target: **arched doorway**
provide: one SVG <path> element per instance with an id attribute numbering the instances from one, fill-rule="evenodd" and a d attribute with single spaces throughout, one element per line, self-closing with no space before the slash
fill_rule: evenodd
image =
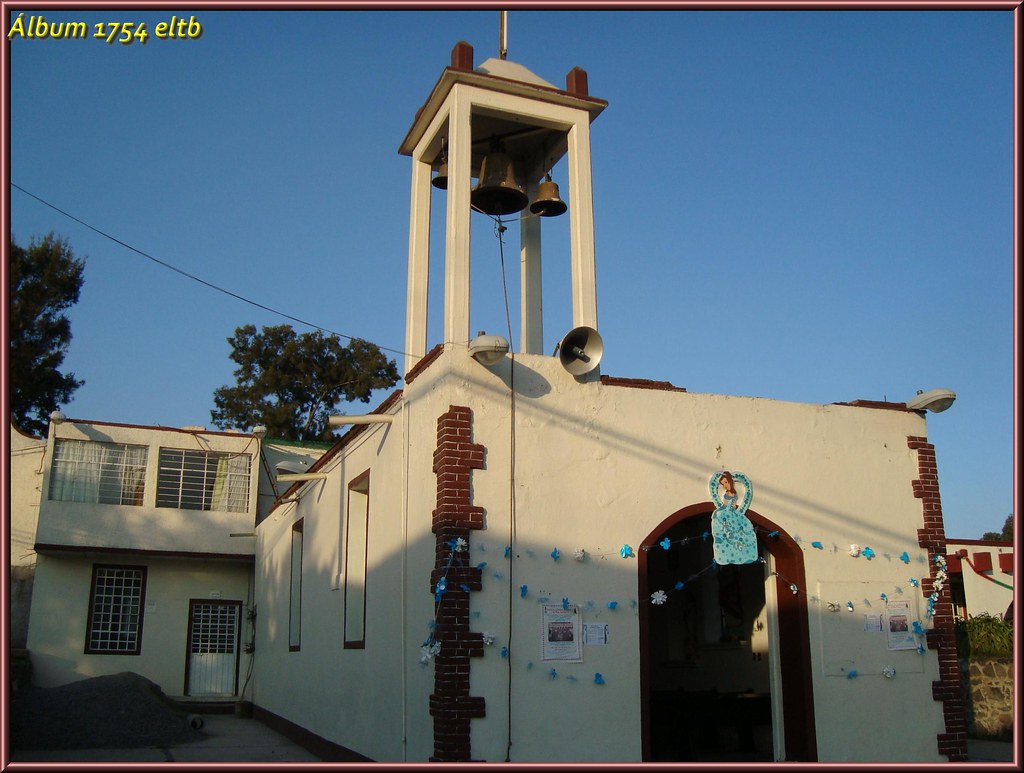
<path id="1" fill-rule="evenodd" d="M 796 542 L 777 525 L 750 509 L 745 513 L 757 532 L 760 563 L 714 567 L 709 534 L 713 504 L 709 502 L 685 507 L 667 518 L 645 538 L 638 556 L 638 596 L 648 602 L 640 605 L 641 713 L 644 761 L 816 761 L 816 752 L 805 580 L 802 553 Z M 652 592 L 664 590 L 669 598 L 661 606 L 649 603 Z M 666 538 L 672 546 L 666 551 L 658 545 Z M 804 591 L 793 594 L 791 584 Z"/>

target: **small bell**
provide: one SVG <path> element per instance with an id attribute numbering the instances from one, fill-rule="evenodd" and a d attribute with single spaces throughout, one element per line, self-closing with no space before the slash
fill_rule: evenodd
<path id="1" fill-rule="evenodd" d="M 446 162 L 442 162 L 438 169 L 437 174 L 432 178 L 431 183 L 436 189 L 446 190 L 448 186 L 448 171 Z"/>
<path id="2" fill-rule="evenodd" d="M 559 216 L 567 211 L 567 205 L 560 199 L 558 185 L 552 181 L 550 174 L 546 174 L 545 181 L 538 186 L 537 198 L 530 205 L 530 211 L 538 216 L 547 217 Z"/>
<path id="3" fill-rule="evenodd" d="M 528 197 L 517 182 L 511 158 L 496 148 L 482 160 L 478 184 L 471 190 L 471 203 L 474 208 L 486 214 L 495 216 L 510 214 L 521 211 L 528 203 Z"/>

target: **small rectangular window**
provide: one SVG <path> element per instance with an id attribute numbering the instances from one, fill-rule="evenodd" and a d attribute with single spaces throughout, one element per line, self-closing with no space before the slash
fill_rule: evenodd
<path id="1" fill-rule="evenodd" d="M 366 587 L 369 501 L 369 471 L 355 478 L 349 485 L 346 524 L 344 574 L 344 649 L 365 648 Z"/>
<path id="2" fill-rule="evenodd" d="M 93 569 L 88 625 L 85 652 L 89 654 L 114 654 L 137 655 L 141 653 L 141 640 L 146 579 L 146 568 L 134 566 L 108 566 L 96 565 Z"/>
<path id="3" fill-rule="evenodd" d="M 301 619 L 303 536 L 303 520 L 301 519 L 292 526 L 290 569 L 289 626 L 289 651 L 296 651 L 300 649 Z"/>
<path id="4" fill-rule="evenodd" d="M 243 512 L 248 511 L 251 465 L 251 456 L 247 454 L 234 454 L 221 452 L 160 448 L 157 493 L 157 506 L 193 510 Z"/>
<path id="5" fill-rule="evenodd" d="M 55 443 L 49 489 L 49 500 L 139 506 L 143 505 L 148 450 L 147 446 L 68 439 L 57 439 Z"/>

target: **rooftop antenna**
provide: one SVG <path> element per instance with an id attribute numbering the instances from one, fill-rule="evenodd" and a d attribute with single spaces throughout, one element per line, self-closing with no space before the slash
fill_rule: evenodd
<path id="1" fill-rule="evenodd" d="M 508 48 L 507 47 L 507 11 L 499 11 L 499 58 L 506 61 Z"/>

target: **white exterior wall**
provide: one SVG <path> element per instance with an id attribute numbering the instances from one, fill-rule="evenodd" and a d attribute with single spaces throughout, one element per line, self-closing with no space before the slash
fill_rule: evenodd
<path id="1" fill-rule="evenodd" d="M 374 759 L 399 759 L 401 754 L 402 724 L 401 664 L 403 643 L 403 599 L 408 592 L 403 586 L 403 502 L 401 480 L 402 425 L 368 426 L 342 457 L 329 460 L 322 469 L 329 479 L 305 484 L 297 501 L 280 505 L 258 527 L 256 579 L 257 628 L 253 702 L 329 740 L 360 739 L 352 748 Z M 337 577 L 343 570 L 345 512 L 349 483 L 369 469 L 370 473 L 367 548 L 365 649 L 344 648 L 344 586 Z M 292 526 L 303 518 L 301 638 L 297 652 L 289 649 L 291 550 Z M 428 581 L 417 579 L 421 588 Z"/>
<path id="2" fill-rule="evenodd" d="M 473 504 L 485 508 L 485 529 L 470 535 L 470 565 L 484 561 L 483 590 L 471 594 L 471 630 L 496 635 L 484 657 L 470 659 L 471 695 L 486 698 L 486 717 L 471 721 L 473 759 L 501 762 L 508 746 L 509 663 L 500 656 L 501 646 L 511 648 L 511 762 L 633 762 L 641 760 L 639 617 L 637 559 L 618 554 L 625 543 L 638 553 L 643 539 L 682 507 L 709 502 L 708 479 L 722 468 L 746 473 L 754 490 L 751 510 L 777 523 L 803 547 L 819 761 L 883 761 L 939 762 L 935 736 L 944 731 L 941 705 L 930 692 L 938 673 L 935 651 L 888 651 L 884 634 L 864 632 L 864 614 L 881 612 L 880 594 L 908 599 L 926 629 L 925 599 L 907 580 L 929 576 L 928 557 L 916 545 L 923 512 L 910 483 L 919 476 L 917 455 L 906 439 L 927 434 L 924 419 L 910 412 L 604 386 L 594 374 L 577 381 L 548 356 L 522 355 L 515 357 L 515 561 L 502 558 L 510 538 L 510 357 L 490 370 L 473 361 L 462 348 L 450 348 L 406 388 L 398 420 L 387 430 L 378 426 L 347 453 L 346 472 L 334 472 L 296 507 L 274 513 L 261 528 L 257 571 L 261 609 L 258 703 L 315 733 L 378 761 L 426 762 L 433 750 L 433 724 L 428 709 L 434 671 L 417 660 L 434 612 L 429 586 L 435 541 L 429 527 L 438 483 L 432 469 L 437 418 L 455 404 L 473 409 L 473 442 L 486 446 L 485 467 L 472 473 Z M 369 616 L 366 652 L 341 651 L 337 603 L 327 589 L 337 552 L 337 515 L 343 482 L 372 466 Z M 587 606 L 583 620 L 610 624 L 610 644 L 586 649 L 582 664 L 554 664 L 559 675 L 553 680 L 540 656 L 540 596 Z M 305 542 L 314 581 L 304 587 L 304 624 L 302 653 L 288 653 L 285 624 L 288 530 L 298 516 L 305 517 Z M 828 600 L 855 602 L 855 612 L 826 612 Z M 874 549 L 875 559 L 848 555 L 851 542 Z M 571 558 L 576 547 L 588 551 L 582 564 Z M 894 681 L 880 674 L 887 664 L 897 669 Z M 409 491 L 404 524 L 400 490 Z M 605 685 L 594 685 L 594 672 L 603 674 Z M 403 460 L 403 429 L 409 449 Z"/>
<path id="3" fill-rule="evenodd" d="M 40 556 L 34 591 L 34 601 L 28 644 L 32 662 L 34 686 L 53 687 L 91 677 L 129 671 L 137 673 L 156 683 L 169 696 L 184 696 L 190 599 L 242 602 L 243 614 L 250 589 L 250 568 L 248 564 L 133 556 L 90 555 L 81 556 Z M 86 641 L 92 570 L 95 564 L 147 567 L 141 651 L 140 655 L 84 654 Z M 240 658 L 240 690 L 249 656 L 243 654 Z M 243 642 L 248 633 L 243 619 Z"/>

